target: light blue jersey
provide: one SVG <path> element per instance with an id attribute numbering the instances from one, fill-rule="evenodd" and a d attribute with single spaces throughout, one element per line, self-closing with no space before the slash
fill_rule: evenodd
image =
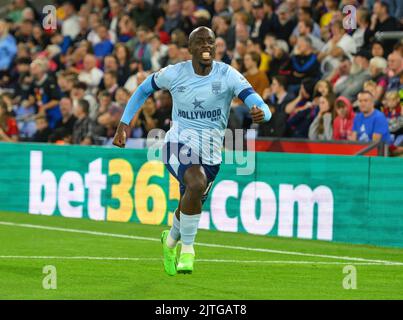
<path id="1" fill-rule="evenodd" d="M 251 108 L 254 104 L 264 110 L 266 122 L 270 119 L 271 115 L 267 106 L 260 97 L 255 93 L 250 84 L 236 69 L 224 63 L 213 61 L 212 70 L 208 75 L 202 76 L 195 73 L 191 61 L 186 61 L 173 65 L 169 65 L 158 72 L 148 77 L 144 84 L 143 88 L 139 88 L 129 101 L 122 118 L 122 122 L 129 123 L 138 107 L 132 105 L 144 103 L 143 99 L 138 99 L 134 97 L 139 89 L 142 96 L 147 96 L 154 91 L 160 89 L 165 89 L 170 91 L 173 100 L 172 119 L 172 126 L 165 137 L 165 142 L 177 142 L 185 144 L 201 157 L 204 164 L 219 164 L 221 160 L 221 150 L 230 111 L 231 100 L 237 96 L 245 102 Z"/>

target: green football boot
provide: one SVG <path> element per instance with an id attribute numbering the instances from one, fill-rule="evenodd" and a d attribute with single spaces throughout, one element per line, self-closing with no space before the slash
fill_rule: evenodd
<path id="1" fill-rule="evenodd" d="M 163 247 L 164 267 L 165 271 L 168 275 L 172 276 L 176 275 L 177 271 L 176 272 L 177 254 L 177 246 L 173 247 L 172 249 L 167 246 L 166 241 L 168 235 L 170 231 L 166 230 L 162 232 L 161 237 L 161 242 Z"/>
<path id="2" fill-rule="evenodd" d="M 193 271 L 193 267 L 194 263 L 195 255 L 191 253 L 184 253 L 180 255 L 179 260 L 177 266 L 177 272 L 183 274 L 191 274 Z"/>

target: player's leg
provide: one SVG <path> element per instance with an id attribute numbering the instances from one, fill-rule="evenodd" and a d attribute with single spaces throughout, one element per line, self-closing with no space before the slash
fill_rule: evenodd
<path id="1" fill-rule="evenodd" d="M 180 232 L 182 244 L 181 252 L 177 268 L 177 273 L 191 273 L 193 270 L 193 266 L 195 254 L 193 245 L 197 232 L 199 222 L 201 217 L 202 201 L 207 185 L 207 177 L 203 167 L 200 165 L 192 165 L 186 169 L 183 178 L 186 188 L 181 200 L 180 207 Z"/>

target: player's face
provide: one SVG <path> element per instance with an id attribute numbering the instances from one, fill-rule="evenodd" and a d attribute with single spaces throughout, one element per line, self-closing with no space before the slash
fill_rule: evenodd
<path id="1" fill-rule="evenodd" d="M 206 31 L 203 31 L 196 34 L 192 40 L 190 46 L 190 50 L 192 55 L 194 59 L 200 63 L 200 64 L 208 66 L 212 64 L 213 59 L 215 55 L 216 46 L 215 43 L 215 39 L 212 34 Z"/>

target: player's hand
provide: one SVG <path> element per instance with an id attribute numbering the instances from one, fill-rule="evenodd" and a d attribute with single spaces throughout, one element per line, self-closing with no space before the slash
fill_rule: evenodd
<path id="1" fill-rule="evenodd" d="M 254 123 L 262 123 L 264 120 L 264 113 L 262 109 L 256 107 L 256 105 L 255 105 L 251 108 L 250 113 L 250 114 Z"/>
<path id="2" fill-rule="evenodd" d="M 125 129 L 127 126 L 127 125 L 120 123 L 115 134 L 113 141 L 113 145 L 117 146 L 118 147 L 123 148 L 125 147 L 126 139 L 126 133 Z"/>

